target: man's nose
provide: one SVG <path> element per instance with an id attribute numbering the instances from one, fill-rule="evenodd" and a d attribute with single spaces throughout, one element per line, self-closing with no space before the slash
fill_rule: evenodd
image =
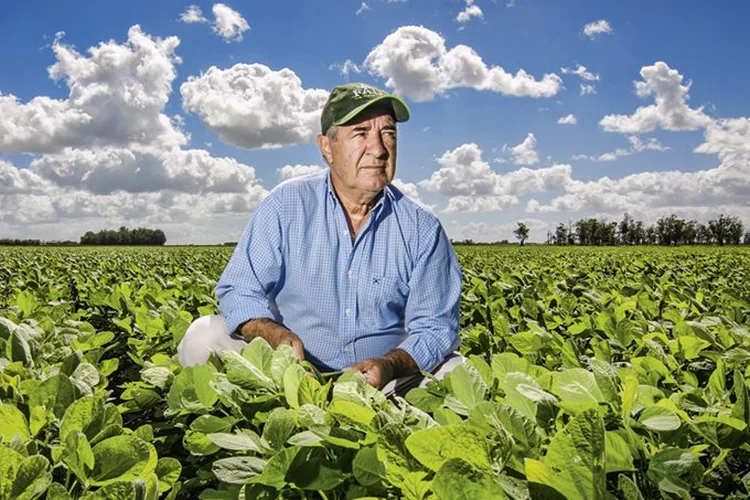
<path id="1" fill-rule="evenodd" d="M 388 159 L 388 151 L 385 146 L 382 138 L 380 134 L 372 134 L 372 137 L 368 146 L 368 150 L 370 154 L 378 159 L 383 160 Z"/>

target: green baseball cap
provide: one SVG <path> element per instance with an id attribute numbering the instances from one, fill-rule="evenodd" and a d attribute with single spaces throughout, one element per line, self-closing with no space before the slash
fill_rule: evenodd
<path id="1" fill-rule="evenodd" d="M 373 86 L 362 83 L 351 83 L 334 87 L 325 103 L 321 116 L 321 130 L 324 135 L 331 126 L 345 124 L 354 118 L 363 111 L 378 102 L 389 101 L 393 109 L 395 120 L 399 122 L 407 121 L 410 117 L 409 107 L 398 97 Z"/>

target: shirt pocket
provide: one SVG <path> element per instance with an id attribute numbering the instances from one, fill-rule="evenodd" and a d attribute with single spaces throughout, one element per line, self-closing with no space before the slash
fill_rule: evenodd
<path id="1" fill-rule="evenodd" d="M 395 328 L 403 328 L 406 303 L 409 295 L 409 287 L 399 276 L 371 276 L 362 286 L 359 303 L 360 313 L 366 327 L 378 330 L 387 330 Z"/>

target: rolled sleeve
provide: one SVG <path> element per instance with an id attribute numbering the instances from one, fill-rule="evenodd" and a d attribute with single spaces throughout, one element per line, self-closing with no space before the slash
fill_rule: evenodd
<path id="1" fill-rule="evenodd" d="M 461 293 L 461 270 L 454 251 L 447 236 L 438 221 L 434 220 L 420 236 L 420 251 L 409 281 L 410 292 L 405 311 L 405 322 L 408 336 L 398 347 L 410 354 L 422 371 L 431 372 L 451 353 L 457 349 L 460 343 L 458 332 L 458 324 Z"/>
<path id="2" fill-rule="evenodd" d="M 219 309 L 226 320 L 228 332 L 232 333 L 243 323 L 251 319 L 260 318 L 274 319 L 274 315 L 270 307 L 271 301 L 283 279 L 284 271 L 284 263 L 281 250 L 282 238 L 281 223 L 275 199 L 269 195 L 253 212 L 246 228 L 217 284 L 216 292 L 219 302 Z"/>

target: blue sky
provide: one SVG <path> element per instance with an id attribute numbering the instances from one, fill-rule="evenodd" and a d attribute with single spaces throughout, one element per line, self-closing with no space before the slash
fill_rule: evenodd
<path id="1" fill-rule="evenodd" d="M 556 223 L 591 216 L 619 220 L 625 211 L 647 222 L 672 213 L 704 222 L 723 213 L 738 215 L 750 227 L 750 66 L 746 63 L 750 37 L 743 23 L 750 15 L 748 2 L 638 2 L 465 0 L 343 1 L 317 2 L 63 2 L 5 3 L 0 13 L 0 236 L 76 240 L 84 231 L 124 225 L 164 228 L 170 243 L 203 243 L 236 240 L 256 204 L 282 179 L 324 167 L 314 142 L 316 117 L 330 87 L 348 81 L 365 81 L 401 94 L 412 108 L 412 119 L 400 126 L 396 186 L 434 210 L 453 239 L 510 240 L 517 220 L 529 223 L 533 241 L 543 241 Z"/>

